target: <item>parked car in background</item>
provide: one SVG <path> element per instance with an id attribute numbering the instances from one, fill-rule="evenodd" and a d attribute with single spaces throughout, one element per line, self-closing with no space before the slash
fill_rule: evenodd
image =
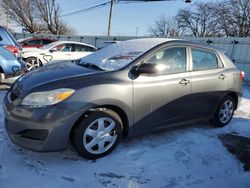
<path id="1" fill-rule="evenodd" d="M 71 41 L 57 41 L 52 43 L 51 43 L 40 48 L 35 50 L 31 50 L 25 49 L 23 51 L 23 58 L 26 63 L 26 66 L 28 70 L 34 69 L 53 61 L 71 60 L 75 60 L 90 54 L 91 53 L 97 50 L 94 46 L 84 43 L 75 42 Z"/>
<path id="2" fill-rule="evenodd" d="M 1 73 L 0 80 L 0 84 L 4 79 L 8 78 L 18 76 L 24 73 L 26 69 L 25 64 L 22 60 L 21 53 L 22 55 L 22 49 L 21 47 L 11 33 L 8 32 L 4 27 L 0 26 L 0 75 Z"/>
<path id="3" fill-rule="evenodd" d="M 23 47 L 21 48 L 39 48 L 43 46 L 51 43 L 57 41 L 57 40 L 49 38 L 35 37 L 29 37 L 31 38 L 20 39 L 18 40 L 19 44 Z"/>
<path id="4" fill-rule="evenodd" d="M 120 42 L 102 49 L 77 61 L 52 64 L 40 69 L 32 71 L 18 79 L 6 95 L 4 100 L 5 124 L 7 132 L 14 143 L 23 147 L 38 151 L 53 151 L 66 148 L 68 141 L 71 140 L 78 153 L 84 157 L 92 159 L 98 158 L 108 154 L 116 147 L 122 136 L 145 132 L 150 132 L 173 126 L 178 126 L 203 120 L 211 120 L 215 126 L 221 127 L 227 125 L 233 117 L 234 112 L 240 104 L 242 93 L 242 84 L 244 77 L 244 73 L 236 68 L 230 59 L 222 52 L 213 48 L 180 40 L 148 38 Z"/>

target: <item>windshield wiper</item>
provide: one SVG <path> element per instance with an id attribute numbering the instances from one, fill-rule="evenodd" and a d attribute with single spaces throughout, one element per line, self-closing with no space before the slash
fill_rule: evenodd
<path id="1" fill-rule="evenodd" d="M 80 66 L 86 67 L 92 69 L 100 70 L 101 71 L 106 71 L 97 65 L 90 63 L 81 63 L 81 59 L 77 59 L 79 60 L 75 60 L 74 63 Z"/>

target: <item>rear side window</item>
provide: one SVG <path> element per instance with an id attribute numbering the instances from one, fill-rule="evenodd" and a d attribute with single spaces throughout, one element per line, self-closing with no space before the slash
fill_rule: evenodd
<path id="1" fill-rule="evenodd" d="M 198 70 L 202 70 L 213 69 L 222 67 L 222 65 L 220 61 L 218 60 L 217 56 L 214 52 L 205 50 L 198 49 L 192 48 L 192 53 L 193 69 L 194 71 Z"/>

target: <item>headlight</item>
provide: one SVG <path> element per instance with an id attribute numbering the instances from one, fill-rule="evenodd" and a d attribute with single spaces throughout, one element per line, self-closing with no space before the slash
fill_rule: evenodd
<path id="1" fill-rule="evenodd" d="M 61 89 L 50 90 L 52 91 L 37 92 L 31 93 L 24 98 L 22 102 L 22 105 L 36 107 L 41 107 L 56 104 L 60 102 L 65 100 L 71 96 L 75 91 L 74 89 L 64 88 L 59 88 Z"/>

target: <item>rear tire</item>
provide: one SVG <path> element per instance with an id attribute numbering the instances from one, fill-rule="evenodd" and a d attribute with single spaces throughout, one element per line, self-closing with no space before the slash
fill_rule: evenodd
<path id="1" fill-rule="evenodd" d="M 223 98 L 223 99 L 217 108 L 213 120 L 212 118 L 212 123 L 217 127 L 223 127 L 227 125 L 231 120 L 234 114 L 235 108 L 235 101 L 233 97 L 229 95 Z"/>
<path id="2" fill-rule="evenodd" d="M 95 159 L 100 158 L 112 152 L 118 144 L 122 136 L 122 122 L 120 118 L 116 113 L 108 109 L 103 111 L 95 111 L 89 112 L 86 116 L 74 129 L 73 140 L 73 144 L 76 150 L 79 154 L 85 158 L 90 159 Z"/>

